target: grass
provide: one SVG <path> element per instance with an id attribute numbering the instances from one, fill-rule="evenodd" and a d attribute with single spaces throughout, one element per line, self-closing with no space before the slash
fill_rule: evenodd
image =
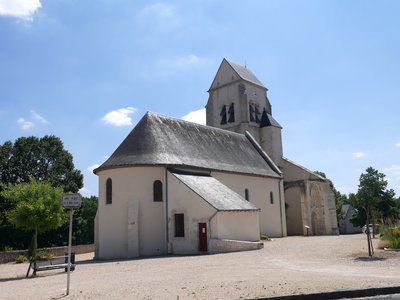
<path id="1" fill-rule="evenodd" d="M 380 237 L 381 240 L 388 242 L 389 246 L 389 248 L 396 249 L 400 249 L 400 227 L 382 227 Z"/>

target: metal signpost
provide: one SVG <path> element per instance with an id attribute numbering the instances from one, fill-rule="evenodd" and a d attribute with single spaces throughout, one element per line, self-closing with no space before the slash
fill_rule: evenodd
<path id="1" fill-rule="evenodd" d="M 73 213 L 74 209 L 79 209 L 81 206 L 81 195 L 79 194 L 64 194 L 62 200 L 62 207 L 70 209 L 70 218 L 69 233 L 68 252 L 68 256 L 67 277 L 67 288 L 66 295 L 69 295 L 70 279 L 71 254 L 72 237 Z"/>

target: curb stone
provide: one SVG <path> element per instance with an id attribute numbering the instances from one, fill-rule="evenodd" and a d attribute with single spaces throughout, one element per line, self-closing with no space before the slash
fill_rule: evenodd
<path id="1" fill-rule="evenodd" d="M 387 295 L 400 293 L 400 286 L 394 286 L 390 287 L 384 287 L 363 289 L 349 290 L 344 290 L 329 292 L 306 294 L 291 295 L 271 297 L 265 297 L 253 298 L 259 300 L 265 299 L 280 300 L 316 300 L 335 299 L 350 298 L 369 297 L 381 295 Z"/>

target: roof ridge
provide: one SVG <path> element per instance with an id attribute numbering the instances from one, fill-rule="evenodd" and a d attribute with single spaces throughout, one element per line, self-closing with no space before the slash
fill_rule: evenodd
<path id="1" fill-rule="evenodd" d="M 224 129 L 212 126 L 201 124 L 195 122 L 184 120 L 180 118 L 175 117 L 171 117 L 166 115 L 150 111 L 147 111 L 145 115 L 153 115 L 161 117 L 168 119 L 173 120 L 184 123 L 194 124 L 194 125 L 209 129 L 210 130 L 214 130 L 223 132 L 228 134 L 229 135 L 235 135 L 245 137 L 245 134 L 234 132 Z"/>

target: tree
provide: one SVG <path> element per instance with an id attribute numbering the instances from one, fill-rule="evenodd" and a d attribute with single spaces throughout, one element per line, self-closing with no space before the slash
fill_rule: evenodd
<path id="1" fill-rule="evenodd" d="M 10 184 L 3 186 L 4 190 L 0 193 L 4 198 L 15 203 L 15 207 L 6 214 L 10 223 L 23 230 L 28 231 L 33 231 L 33 251 L 32 256 L 36 258 L 37 240 L 38 235 L 51 229 L 55 229 L 64 224 L 67 220 L 67 215 L 62 208 L 60 203 L 63 193 L 62 188 L 54 188 L 48 183 L 40 182 L 31 177 L 31 181 L 27 183 L 21 183 L 16 185 Z"/>
<path id="2" fill-rule="evenodd" d="M 80 171 L 74 168 L 73 159 L 72 155 L 65 149 L 62 142 L 58 137 L 46 135 L 42 138 L 32 137 L 20 137 L 12 144 L 9 140 L 0 146 L 0 182 L 6 184 L 10 183 L 17 184 L 30 181 L 30 176 L 39 181 L 44 181 L 48 182 L 54 187 L 62 187 L 65 192 L 69 192 L 76 193 L 83 185 L 83 176 Z"/>
<path id="3" fill-rule="evenodd" d="M 398 216 L 398 209 L 396 209 L 396 203 L 394 197 L 395 195 L 393 190 L 387 190 L 387 182 L 385 179 L 385 174 L 379 172 L 370 166 L 365 172 L 361 174 L 357 194 L 351 198 L 352 205 L 358 210 L 358 215 L 353 220 L 358 223 L 359 226 L 360 220 L 364 219 L 366 222 L 367 237 L 369 253 L 371 257 L 373 253 L 369 227 L 370 221 L 374 226 L 376 221 L 387 222 L 390 218 Z M 362 215 L 362 214 L 365 214 L 365 220 Z"/>
<path id="4" fill-rule="evenodd" d="M 89 197 L 82 197 L 82 203 L 81 208 L 76 211 L 75 221 L 74 226 L 75 229 L 73 238 L 76 244 L 90 244 L 94 242 L 94 220 L 96 215 L 98 204 L 98 197 L 94 196 Z"/>
<path id="5" fill-rule="evenodd" d="M 53 187 L 61 187 L 64 192 L 69 192 L 76 193 L 83 185 L 83 177 L 80 171 L 75 169 L 72 156 L 64 147 L 62 141 L 58 137 L 51 135 L 47 135 L 41 138 L 33 137 L 19 137 L 13 144 L 10 140 L 0 146 L 0 183 L 5 185 L 10 184 L 17 185 L 17 184 L 30 182 L 30 177 L 40 182 L 47 182 Z M 7 218 L 7 212 L 12 211 L 18 202 L 8 200 L 0 194 L 0 249 L 9 243 L 13 246 L 18 247 L 27 247 L 27 237 L 25 233 L 11 226 Z M 0 193 L 2 189 L 0 185 Z M 13 237 L 11 241 L 10 237 Z"/>

